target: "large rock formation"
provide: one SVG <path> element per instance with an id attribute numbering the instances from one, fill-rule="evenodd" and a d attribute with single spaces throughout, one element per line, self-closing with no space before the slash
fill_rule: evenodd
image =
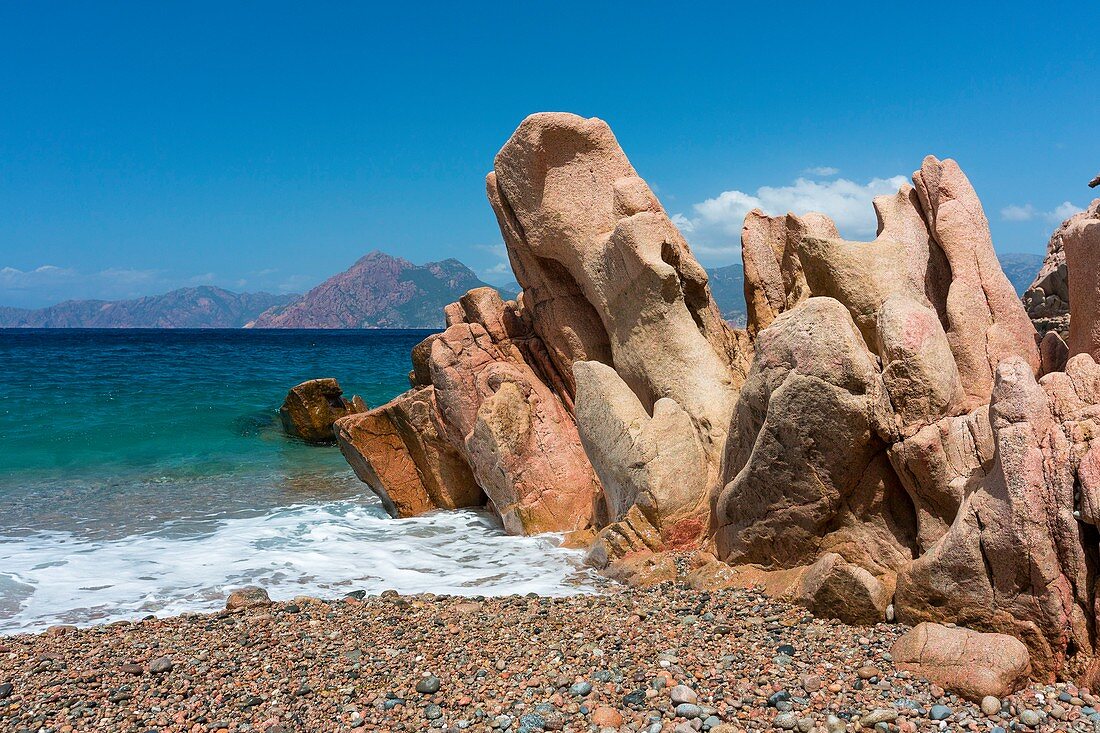
<path id="1" fill-rule="evenodd" d="M 525 120 L 497 156 L 486 186 L 522 293 L 512 302 L 482 287 L 445 307 L 447 328 L 413 349 L 412 391 L 375 410 L 338 421 L 338 435 L 349 461 L 398 517 L 442 507 L 488 505 L 511 533 L 587 530 L 591 562 L 632 583 L 661 582 L 678 573 L 665 550 L 697 546 L 706 560 L 689 576 L 693 587 L 754 582 L 819 614 L 859 624 L 881 621 L 892 611 L 902 620 L 951 623 L 1012 635 L 1026 646 L 1035 675 L 1093 674 L 1100 534 L 1100 450 L 1091 445 L 1100 425 L 1100 320 L 1098 314 L 1100 217 L 1079 217 L 1061 231 L 1073 313 L 1068 345 L 1049 333 L 1043 345 L 997 260 L 979 197 L 955 162 L 928 157 L 898 193 L 874 200 L 880 228 L 873 242 L 844 241 L 826 216 L 748 214 L 742 234 L 748 330 L 731 330 L 715 307 L 705 274 L 649 187 L 636 174 L 605 122 L 564 114 L 539 114 Z M 1028 657 L 1010 643 L 1014 658 L 996 679 L 973 681 L 964 693 L 1016 685 Z M 923 641 L 910 654 L 919 666 L 936 657 Z"/>
<path id="2" fill-rule="evenodd" d="M 699 532 L 705 526 L 706 496 L 691 486 L 692 500 L 663 494 L 673 488 L 667 480 L 669 460 L 653 462 L 655 440 L 669 440 L 683 450 L 677 469 L 690 468 L 705 488 L 716 484 L 731 413 L 744 375 L 743 348 L 710 298 L 705 273 L 645 182 L 638 177 L 605 122 L 564 114 L 540 114 L 527 118 L 500 152 L 487 179 L 487 189 L 537 333 L 547 345 L 558 372 L 573 375 L 564 381 L 576 390 L 578 428 L 605 489 L 607 520 L 618 521 L 638 497 L 645 497 L 642 508 L 662 531 Z M 576 362 L 597 362 L 612 368 L 573 368 Z M 639 470 L 623 470 L 623 464 L 641 464 Z"/>

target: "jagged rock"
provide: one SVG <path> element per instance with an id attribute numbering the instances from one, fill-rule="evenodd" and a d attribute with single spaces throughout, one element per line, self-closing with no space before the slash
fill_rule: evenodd
<path id="1" fill-rule="evenodd" d="M 486 185 L 535 329 L 563 375 L 578 361 L 595 361 L 612 367 L 648 413 L 661 398 L 673 399 L 689 417 L 706 461 L 693 472 L 704 475 L 707 487 L 716 484 L 729 420 L 744 373 L 742 343 L 723 320 L 709 293 L 706 274 L 646 183 L 638 177 L 606 124 L 601 120 L 554 113 L 528 116 L 497 155 Z M 627 488 L 622 495 L 646 495 L 651 482 L 645 471 L 639 474 L 642 484 Z M 589 445 L 609 437 L 599 427 L 585 438 Z M 577 406 L 588 416 L 601 406 Z M 571 373 L 565 380 L 570 394 L 576 387 Z M 589 391 L 591 399 L 602 400 L 603 390 Z"/>
<path id="2" fill-rule="evenodd" d="M 979 701 L 986 696 L 1002 698 L 1015 692 L 1027 683 L 1031 671 L 1028 650 L 1019 640 L 1005 634 L 984 633 L 961 627 L 950 627 L 933 623 L 920 623 L 896 641 L 890 650 L 894 663 L 899 670 L 911 672 L 931 682 L 972 701 Z"/>
<path id="3" fill-rule="evenodd" d="M 1100 285 L 1100 198 L 1090 204 L 1090 209 L 1069 219 L 1063 234 L 1066 263 L 1070 274 L 1069 289 L 1070 328 L 1067 342 L 1070 356 L 1083 353 L 1091 354 L 1095 358 L 1100 358 Z"/>
<path id="4" fill-rule="evenodd" d="M 574 421 L 559 398 L 541 381 L 511 343 L 496 344 L 481 323 L 457 323 L 446 330 L 432 345 L 431 372 L 441 425 L 448 440 L 466 458 L 477 481 L 501 517 L 508 533 L 521 534 L 582 529 L 592 523 L 593 507 L 600 492 L 599 482 L 583 451 Z"/>
<path id="5" fill-rule="evenodd" d="M 1059 332 L 1052 330 L 1046 332 L 1040 343 L 1040 352 L 1041 374 L 1047 374 L 1064 370 L 1069 357 L 1069 349 Z"/>
<path id="6" fill-rule="evenodd" d="M 825 553 L 812 565 L 804 570 L 789 594 L 792 601 L 804 606 L 817 616 L 837 619 L 845 623 L 871 625 L 883 621 L 892 595 L 892 588 L 885 585 L 861 567 L 847 563 L 837 553 Z"/>
<path id="7" fill-rule="evenodd" d="M 1047 679 L 1070 670 L 1092 654 L 1094 564 L 1088 548 L 1095 545 L 1095 529 L 1073 513 L 1079 501 L 1087 505 L 1089 471 L 1081 473 L 1082 457 L 1090 453 L 1095 415 L 1100 413 L 1100 369 L 1087 354 L 1070 359 L 1065 373 L 1052 373 L 1037 384 L 1029 364 L 1020 359 L 1009 359 L 1000 365 L 989 414 L 996 451 L 990 473 L 965 497 L 949 530 L 898 577 L 895 601 L 900 621 L 951 621 L 978 629 L 1010 634 L 1027 644 L 1036 674 Z M 1075 496 L 1077 481 L 1081 482 L 1081 497 Z"/>
<path id="8" fill-rule="evenodd" d="M 752 337 L 765 328 L 781 313 L 792 308 L 810 296 L 798 251 L 800 241 L 805 237 L 832 238 L 839 237 L 835 224 L 825 215 L 813 212 L 800 216 L 789 214 L 781 216 L 769 216 L 754 208 L 745 218 L 741 236 L 748 332 Z"/>
<path id="9" fill-rule="evenodd" d="M 605 568 L 614 560 L 632 553 L 648 551 L 659 552 L 664 549 L 664 543 L 659 532 L 637 506 L 629 508 L 623 518 L 610 524 L 599 531 L 586 557 L 586 563 L 597 568 Z"/>
<path id="10" fill-rule="evenodd" d="M 972 488 L 971 484 L 984 478 L 993 459 L 994 447 L 987 406 L 982 406 L 965 415 L 944 418 L 893 444 L 889 451 L 890 460 L 914 505 L 918 525 L 917 538 L 921 551 L 926 550 L 944 535 L 956 516 L 964 498 Z"/>
<path id="11" fill-rule="evenodd" d="M 1042 266 L 1031 284 L 1026 290 L 1023 298 L 1026 310 L 1040 335 L 1054 331 L 1064 338 L 1068 334 L 1070 326 L 1070 292 L 1064 240 L 1066 231 L 1080 220 L 1100 218 L 1100 199 L 1095 199 L 1085 211 L 1077 213 L 1062 222 L 1054 231 L 1047 245 L 1046 255 Z"/>
<path id="12" fill-rule="evenodd" d="M 847 309 L 834 299 L 815 297 L 784 313 L 757 335 L 755 357 L 738 404 L 725 465 L 728 482 L 716 498 L 712 519 L 719 557 L 733 564 L 755 563 L 770 567 L 796 567 L 813 563 L 823 552 L 832 551 L 876 575 L 891 574 L 910 561 L 916 539 L 912 507 L 887 460 L 885 441 L 895 437 L 894 418 L 879 371 Z"/>
<path id="13" fill-rule="evenodd" d="M 331 443 L 335 438 L 333 427 L 334 422 L 342 417 L 367 411 L 367 407 L 361 398 L 355 395 L 350 401 L 342 397 L 342 390 L 336 379 L 324 378 L 306 381 L 291 389 L 279 411 L 280 419 L 286 432 L 310 443 Z"/>
<path id="14" fill-rule="evenodd" d="M 770 235 L 770 246 L 782 248 L 788 270 L 798 272 L 801 278 L 788 285 L 789 278 L 758 283 L 746 273 L 746 289 L 750 291 L 767 286 L 773 291 L 785 286 L 786 309 L 790 309 L 810 295 L 833 297 L 847 306 L 869 346 L 878 351 L 877 314 L 882 304 L 893 295 L 902 294 L 922 305 L 943 304 L 951 274 L 946 259 L 929 232 L 914 188 L 904 184 L 895 195 L 875 197 L 874 206 L 879 224 L 878 234 L 872 243 L 841 241 L 831 221 L 820 215 L 811 215 L 802 219 L 788 214 L 784 228 L 782 217 L 765 217 L 754 211 L 747 215 L 743 232 L 744 258 L 759 259 L 760 239 Z M 757 331 L 750 320 L 750 334 Z"/>
<path id="15" fill-rule="evenodd" d="M 442 438 L 435 423 L 436 407 L 433 387 L 427 386 L 407 392 L 390 402 L 366 413 L 342 418 L 335 424 L 338 446 L 358 477 L 379 496 L 388 513 L 396 517 L 410 517 L 441 508 L 450 509 L 485 505 L 486 500 L 465 459 L 452 445 Z"/>
<path id="16" fill-rule="evenodd" d="M 929 230 L 950 264 L 951 281 L 944 305 L 947 335 L 969 404 L 968 409 L 986 402 L 992 389 L 994 373 L 1001 362 L 1010 357 L 1021 357 L 1036 374 L 1040 368 L 1035 330 L 1012 286 L 999 266 L 982 206 L 972 186 L 955 161 L 928 156 L 912 177 Z"/>
<path id="17" fill-rule="evenodd" d="M 431 384 L 430 361 L 432 345 L 440 334 L 432 334 L 414 346 L 411 353 L 413 368 L 410 374 L 410 386 L 414 388 Z"/>

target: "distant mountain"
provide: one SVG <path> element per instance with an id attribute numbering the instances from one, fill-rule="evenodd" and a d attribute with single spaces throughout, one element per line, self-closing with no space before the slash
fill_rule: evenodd
<path id="1" fill-rule="evenodd" d="M 998 255 L 1003 270 L 1015 289 L 1018 295 L 1022 296 L 1035 277 L 1042 265 L 1044 258 L 1044 254 L 1020 253 L 1007 253 Z"/>
<path id="2" fill-rule="evenodd" d="M 176 289 L 166 294 L 119 301 L 73 300 L 40 309 L 27 309 L 0 307 L 0 327 L 13 328 L 237 328 L 243 326 L 268 309 L 288 302 L 298 295 L 274 295 L 262 292 L 238 294 L 213 286 Z"/>
<path id="3" fill-rule="evenodd" d="M 443 308 L 473 288 L 486 286 L 469 267 L 454 259 L 417 265 L 375 250 L 364 256 L 347 270 L 332 277 L 289 304 L 272 308 L 258 317 L 252 326 L 256 328 L 440 328 L 443 324 Z"/>
<path id="4" fill-rule="evenodd" d="M 742 264 L 733 264 L 723 267 L 708 269 L 708 275 L 712 296 L 724 319 L 742 327 L 746 323 L 747 313 L 744 292 L 744 273 Z"/>

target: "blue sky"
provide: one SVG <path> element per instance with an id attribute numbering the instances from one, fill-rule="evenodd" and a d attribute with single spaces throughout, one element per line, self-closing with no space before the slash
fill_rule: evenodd
<path id="1" fill-rule="evenodd" d="M 1041 251 L 1061 214 L 1092 199 L 1085 183 L 1100 171 L 1100 47 L 1096 42 L 1095 3 L 810 4 L 508 3 L 289 4 L 275 3 L 6 3 L 0 7 L 0 305 L 37 306 L 69 297 L 129 297 L 202 282 L 242 290 L 303 291 L 376 247 L 418 262 L 454 256 L 494 281 L 511 279 L 500 268 L 500 237 L 482 187 L 494 154 L 527 113 L 561 109 L 608 120 L 634 164 L 685 228 L 704 265 L 728 264 L 740 258 L 736 233 L 745 207 L 832 207 L 847 237 L 873 236 L 869 197 L 911 174 L 926 153 L 957 158 L 981 195 L 999 251 Z"/>

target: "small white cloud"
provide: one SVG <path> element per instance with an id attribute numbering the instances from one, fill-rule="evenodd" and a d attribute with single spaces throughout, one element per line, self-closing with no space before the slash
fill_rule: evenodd
<path id="1" fill-rule="evenodd" d="M 1011 205 L 1004 207 L 1001 211 L 1001 215 L 1004 220 L 1018 222 L 1032 220 L 1037 212 L 1031 203 L 1023 205 Z"/>
<path id="2" fill-rule="evenodd" d="M 1065 201 L 1050 212 L 1048 213 L 1047 217 L 1050 221 L 1059 223 L 1080 212 L 1085 211 L 1083 207 L 1077 206 L 1068 201 Z"/>
<path id="3" fill-rule="evenodd" d="M 478 244 L 472 245 L 472 249 L 485 253 L 488 263 L 480 267 L 475 267 L 475 271 L 480 279 L 491 284 L 504 284 L 511 282 L 514 278 L 506 247 L 502 242 L 494 244 Z"/>
<path id="4" fill-rule="evenodd" d="M 1083 208 L 1066 201 L 1049 211 L 1040 211 L 1030 203 L 1019 205 L 1015 204 L 1004 207 L 1000 212 L 1003 220 L 1014 222 L 1030 221 L 1037 218 L 1041 218 L 1051 223 L 1060 223 L 1075 214 L 1081 212 Z"/>
<path id="5" fill-rule="evenodd" d="M 841 171 L 838 168 L 829 166 L 819 166 L 805 169 L 803 172 L 804 175 L 811 175 L 821 177 L 830 177 L 836 175 Z"/>
<path id="6" fill-rule="evenodd" d="M 908 179 L 899 175 L 887 178 L 874 178 L 863 184 L 842 178 L 830 181 L 816 181 L 801 177 L 788 186 L 762 186 L 753 195 L 739 190 L 725 191 L 714 197 L 693 205 L 693 215 L 675 214 L 671 218 L 684 234 L 689 234 L 694 252 L 713 260 L 735 258 L 740 253 L 740 235 L 745 215 L 757 207 L 771 216 L 789 212 L 804 214 L 814 211 L 826 214 L 835 222 L 842 235 L 852 238 L 871 238 L 877 232 L 877 219 L 872 206 L 872 199 L 877 196 L 896 192 Z"/>
<path id="7" fill-rule="evenodd" d="M 195 275 L 188 279 L 188 282 L 192 284 L 210 284 L 216 280 L 216 274 L 212 272 L 208 272 L 203 274 Z"/>

